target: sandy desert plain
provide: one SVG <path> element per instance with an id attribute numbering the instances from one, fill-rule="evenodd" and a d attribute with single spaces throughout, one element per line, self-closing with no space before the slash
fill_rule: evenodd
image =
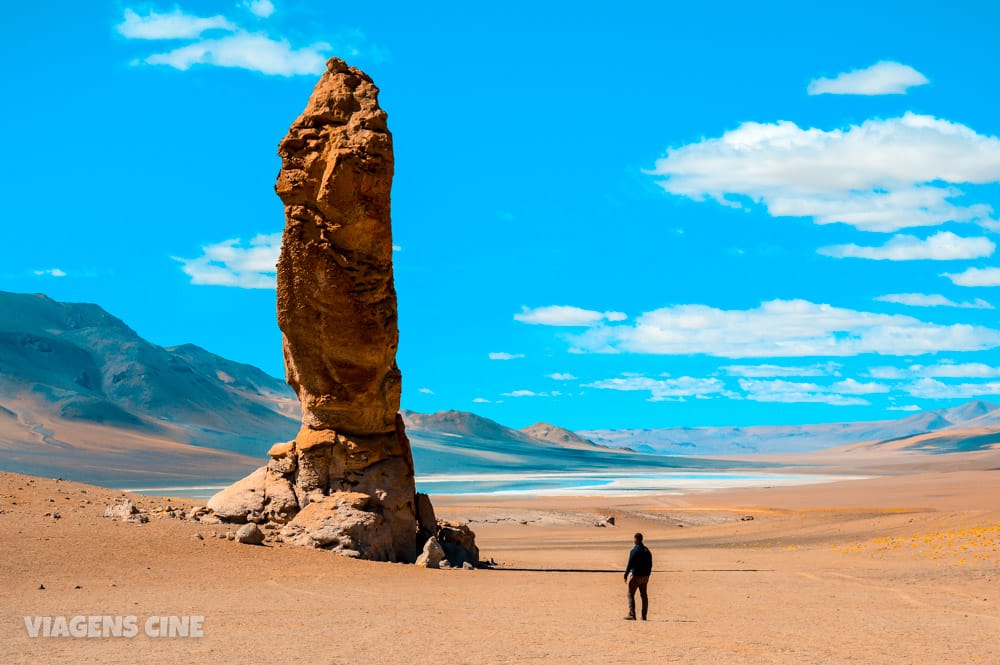
<path id="1" fill-rule="evenodd" d="M 820 484 L 693 493 L 602 496 L 434 496 L 439 517 L 471 521 L 484 558 L 497 561 L 495 569 L 437 570 L 356 560 L 287 545 L 243 546 L 216 536 L 234 528 L 166 517 L 166 508 L 199 504 L 194 499 L 131 496 L 152 517 L 147 524 L 123 524 L 100 516 L 120 492 L 66 481 L 0 473 L 0 652 L 4 663 L 478 663 L 964 663 L 1000 664 L 1000 449 L 943 455 L 851 456 L 849 464 L 818 452 L 803 459 L 816 470 L 854 475 L 880 468 L 873 477 Z M 28 637 L 24 616 L 134 615 L 141 625 L 150 616 L 203 616 L 203 638 L 116 638 Z M 642 531 L 654 555 L 649 622 L 627 622 L 623 570 L 633 531 Z M 609 515 L 617 526 L 594 526 Z"/>

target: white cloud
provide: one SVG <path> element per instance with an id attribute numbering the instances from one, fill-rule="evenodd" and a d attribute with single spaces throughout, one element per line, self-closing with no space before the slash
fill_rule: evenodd
<path id="1" fill-rule="evenodd" d="M 819 78 L 811 81 L 808 87 L 808 95 L 834 94 L 839 95 L 872 95 L 905 94 L 909 88 L 928 84 L 929 80 L 914 68 L 897 62 L 881 61 L 869 67 L 842 73 L 833 78 Z"/>
<path id="2" fill-rule="evenodd" d="M 482 404 L 492 403 L 491 400 L 486 399 L 481 397 L 477 397 L 472 400 L 473 403 Z"/>
<path id="3" fill-rule="evenodd" d="M 403 250 L 402 246 L 394 244 L 393 243 L 392 248 L 393 252 L 399 252 L 403 251 Z"/>
<path id="4" fill-rule="evenodd" d="M 247 8 L 253 14 L 261 18 L 268 18 L 274 13 L 275 8 L 271 0 L 250 0 L 243 3 L 243 6 Z"/>
<path id="5" fill-rule="evenodd" d="M 989 382 L 954 384 L 947 384 L 932 378 L 923 378 L 903 387 L 903 390 L 912 396 L 920 398 L 941 399 L 962 399 L 974 397 L 1000 394 L 1000 382 Z"/>
<path id="6" fill-rule="evenodd" d="M 168 13 L 158 13 L 151 11 L 145 15 L 141 15 L 131 9 L 125 9 L 123 22 L 116 26 L 117 31 L 123 36 L 129 39 L 151 40 L 190 39 L 200 37 L 203 33 L 214 30 L 234 32 L 239 28 L 220 15 L 204 18 L 187 14 L 178 8 Z"/>
<path id="7" fill-rule="evenodd" d="M 424 387 L 418 389 L 418 392 L 425 394 L 432 395 L 435 393 L 431 389 Z"/>
<path id="8" fill-rule="evenodd" d="M 523 354 L 515 354 L 504 352 L 490 352 L 488 356 L 490 360 L 505 361 L 523 358 L 526 356 Z"/>
<path id="9" fill-rule="evenodd" d="M 643 376 L 628 376 L 597 381 L 586 385 L 584 387 L 608 390 L 650 392 L 649 401 L 682 401 L 686 398 L 691 397 L 703 399 L 715 396 L 723 396 L 735 399 L 739 397 L 727 389 L 722 381 L 716 378 L 698 378 L 687 376 L 672 378 L 655 379 Z"/>
<path id="10" fill-rule="evenodd" d="M 994 309 L 993 305 L 982 299 L 978 298 L 971 301 L 961 302 L 952 301 L 942 295 L 936 294 L 903 293 L 901 294 L 889 294 L 873 298 L 877 301 L 887 302 L 920 307 L 950 307 L 972 309 Z"/>
<path id="11" fill-rule="evenodd" d="M 562 393 L 558 391 L 544 392 L 538 392 L 530 390 L 521 389 L 503 393 L 503 396 L 519 398 L 520 397 L 559 397 Z"/>
<path id="12" fill-rule="evenodd" d="M 50 269 L 41 269 L 32 271 L 34 275 L 39 276 L 43 276 L 54 277 L 59 278 L 67 276 L 66 272 L 58 268 L 52 268 Z"/>
<path id="13" fill-rule="evenodd" d="M 815 364 L 804 366 L 781 366 L 768 364 L 756 365 L 734 365 L 724 366 L 720 368 L 729 375 L 749 378 L 772 377 L 802 377 L 825 376 L 839 376 L 841 364 L 830 362 L 829 363 Z"/>
<path id="14" fill-rule="evenodd" d="M 276 267 L 281 245 L 281 233 L 265 235 L 258 235 L 251 240 L 248 246 L 243 246 L 240 239 L 233 239 L 210 245 L 204 246 L 202 255 L 192 259 L 173 257 L 182 264 L 182 270 L 191 277 L 191 284 L 229 286 L 243 288 L 274 288 L 276 280 Z"/>
<path id="15" fill-rule="evenodd" d="M 944 325 L 924 322 L 909 316 L 858 311 L 800 300 L 773 300 L 751 310 L 723 310 L 704 305 L 678 305 L 643 313 L 633 324 L 594 328 L 569 338 L 577 353 L 615 353 L 622 352 L 665 355 L 701 354 L 731 358 L 767 358 L 816 356 L 840 357 L 871 353 L 900 356 L 953 351 L 983 350 L 1000 346 L 1000 330 L 964 324 Z"/>
<path id="16" fill-rule="evenodd" d="M 668 192 L 698 200 L 710 198 L 727 205 L 742 207 L 746 201 L 762 204 L 773 217 L 809 217 L 819 224 L 842 222 L 866 231 L 891 232 L 910 227 L 932 226 L 951 221 L 993 224 L 991 206 L 962 199 L 956 183 L 988 184 L 1000 181 L 1000 138 L 979 134 L 964 125 L 925 115 L 908 113 L 898 118 L 872 119 L 844 130 L 804 129 L 789 121 L 770 123 L 747 122 L 723 135 L 668 150 L 651 173 L 664 178 L 659 184 Z"/>
<path id="17" fill-rule="evenodd" d="M 942 362 L 935 365 L 926 366 L 918 364 L 914 364 L 904 368 L 886 366 L 870 367 L 867 375 L 877 379 L 901 380 L 919 378 L 995 378 L 1000 377 L 1000 367 L 993 366 L 982 363 L 964 363 Z"/>
<path id="18" fill-rule="evenodd" d="M 979 287 L 989 287 L 1000 286 L 1000 268 L 994 267 L 988 267 L 986 268 L 970 268 L 960 273 L 945 273 L 941 275 L 948 278 L 955 284 L 960 286 Z"/>
<path id="19" fill-rule="evenodd" d="M 625 313 L 612 311 L 604 312 L 583 309 L 578 307 L 553 305 L 535 308 L 522 307 L 522 312 L 513 316 L 515 320 L 529 324 L 553 326 L 588 327 L 598 325 L 606 321 L 611 322 L 624 321 L 627 317 Z"/>
<path id="20" fill-rule="evenodd" d="M 859 258 L 877 260 L 904 261 L 913 260 L 954 260 L 983 258 L 992 255 L 996 245 L 986 237 L 962 237 L 947 231 L 935 234 L 924 240 L 908 235 L 896 235 L 881 246 L 860 246 L 856 244 L 835 245 L 820 248 L 817 253 L 836 258 Z"/>
<path id="21" fill-rule="evenodd" d="M 577 377 L 569 373 L 555 373 L 546 375 L 548 378 L 559 381 L 567 381 L 576 380 Z"/>
<path id="22" fill-rule="evenodd" d="M 297 49 L 284 39 L 274 39 L 264 34 L 240 32 L 216 39 L 207 39 L 166 52 L 152 55 L 144 59 L 147 64 L 166 65 L 185 72 L 194 65 L 209 65 L 250 70 L 270 75 L 289 76 L 311 74 L 316 74 L 324 70 L 326 59 L 325 53 L 331 49 L 330 44 L 320 43 Z"/>
<path id="23" fill-rule="evenodd" d="M 858 396 L 890 392 L 889 387 L 879 383 L 860 383 L 850 378 L 827 386 L 811 383 L 792 382 L 783 380 L 767 380 L 739 379 L 739 385 L 746 393 L 746 398 L 757 402 L 792 403 L 821 403 L 838 406 L 870 405 L 868 401 Z"/>
<path id="24" fill-rule="evenodd" d="M 916 412 L 922 410 L 920 406 L 914 405 L 905 405 L 901 406 L 892 406 L 886 408 L 891 411 Z"/>

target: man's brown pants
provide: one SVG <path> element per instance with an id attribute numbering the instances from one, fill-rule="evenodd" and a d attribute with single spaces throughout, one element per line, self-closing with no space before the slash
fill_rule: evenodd
<path id="1" fill-rule="evenodd" d="M 648 586 L 649 576 L 633 576 L 629 579 L 628 587 L 629 616 L 636 617 L 635 606 L 635 593 L 638 589 L 641 598 L 642 606 L 642 618 L 646 619 L 647 615 L 648 605 L 647 584 Z"/>

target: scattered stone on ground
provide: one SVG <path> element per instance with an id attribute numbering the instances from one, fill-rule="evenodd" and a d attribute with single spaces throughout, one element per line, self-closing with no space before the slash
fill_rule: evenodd
<path id="1" fill-rule="evenodd" d="M 115 503 L 105 509 L 103 516 L 109 518 L 119 521 L 140 524 L 148 522 L 148 516 L 140 511 L 130 500 L 124 497 L 119 497 L 115 499 Z"/>
<path id="2" fill-rule="evenodd" d="M 263 543 L 264 538 L 264 534 L 256 524 L 251 522 L 238 529 L 235 535 L 235 541 L 242 544 L 259 545 Z"/>

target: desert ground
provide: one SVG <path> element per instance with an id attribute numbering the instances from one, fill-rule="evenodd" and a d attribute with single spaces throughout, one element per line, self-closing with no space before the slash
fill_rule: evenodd
<path id="1" fill-rule="evenodd" d="M 120 492 L 71 482 L 0 473 L 0 651 L 3 663 L 359 663 L 825 663 L 1000 664 L 1000 463 L 990 470 L 913 473 L 808 486 L 735 490 L 682 495 L 529 498 L 485 496 L 435 497 L 439 517 L 471 521 L 484 558 L 496 560 L 496 569 L 438 570 L 346 559 L 327 552 L 282 545 L 249 546 L 216 537 L 233 528 L 167 517 L 165 509 L 199 502 L 135 495 L 131 498 L 152 517 L 147 524 L 120 523 L 100 516 Z M 152 615 L 204 615 L 203 638 L 116 638 L 28 637 L 24 616 L 136 615 L 141 623 Z M 627 622 L 623 570 L 633 531 L 642 531 L 654 555 L 649 622 Z M 608 516 L 615 516 L 616 526 L 594 526 Z"/>

